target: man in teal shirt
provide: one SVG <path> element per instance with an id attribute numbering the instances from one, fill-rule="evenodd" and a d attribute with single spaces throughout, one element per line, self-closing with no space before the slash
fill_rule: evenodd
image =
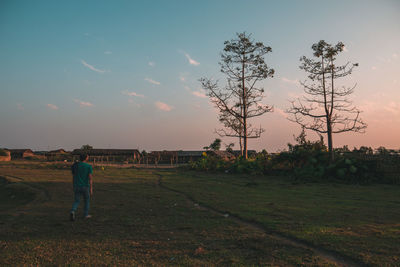
<path id="1" fill-rule="evenodd" d="M 70 214 L 71 221 L 75 221 L 75 213 L 79 205 L 82 196 L 84 200 L 84 218 L 91 218 L 91 215 L 88 215 L 90 202 L 90 198 L 93 194 L 93 181 L 92 177 L 93 169 L 91 165 L 85 162 L 90 158 L 87 154 L 80 154 L 80 161 L 73 164 L 71 168 L 72 169 L 73 179 L 74 201 Z"/>

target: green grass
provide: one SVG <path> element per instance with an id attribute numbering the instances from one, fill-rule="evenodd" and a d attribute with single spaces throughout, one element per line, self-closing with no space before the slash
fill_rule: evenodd
<path id="1" fill-rule="evenodd" d="M 396 266 L 400 265 L 400 186 L 372 185 L 366 186 L 320 183 L 301 183 L 295 184 L 292 180 L 282 177 L 275 177 L 236 175 L 210 174 L 190 172 L 164 173 L 166 186 L 186 193 L 201 203 L 238 216 L 247 220 L 257 222 L 271 231 L 278 232 L 284 235 L 304 240 L 317 246 L 332 250 L 367 264 L 376 265 L 389 265 Z"/>
<path id="2" fill-rule="evenodd" d="M 82 205 L 78 211 L 77 221 L 69 222 L 68 217 L 73 197 L 70 171 L 66 168 L 51 168 L 26 166 L 22 163 L 0 164 L 0 175 L 9 178 L 13 183 L 1 182 L 0 187 L 0 266 L 43 265 L 71 265 L 154 266 L 194 266 L 271 265 L 278 266 L 319 265 L 330 266 L 332 262 L 316 255 L 310 250 L 289 245 L 252 227 L 244 225 L 196 206 L 180 194 L 169 191 L 158 185 L 158 175 L 151 170 L 121 169 L 110 168 L 95 171 L 94 195 L 91 206 L 92 220 L 82 220 Z M 235 198 L 229 199 L 219 198 L 220 186 L 202 191 L 207 182 L 207 176 L 199 184 L 194 176 L 168 171 L 161 171 L 169 186 L 183 190 L 204 201 L 232 208 L 237 204 Z M 242 187 L 240 178 L 238 184 L 226 187 L 235 194 L 235 186 Z M 219 185 L 217 177 L 211 177 L 210 185 Z M 262 199 L 262 194 L 258 193 L 254 195 L 254 201 Z"/>

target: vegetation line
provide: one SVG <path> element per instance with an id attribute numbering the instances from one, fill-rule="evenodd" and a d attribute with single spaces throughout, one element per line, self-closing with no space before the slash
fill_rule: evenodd
<path id="1" fill-rule="evenodd" d="M 321 257 L 330 260 L 334 262 L 339 266 L 366 266 L 366 264 L 357 260 L 341 254 L 335 251 L 328 250 L 324 248 L 316 246 L 306 241 L 299 239 L 287 236 L 279 232 L 267 229 L 257 221 L 249 220 L 244 218 L 239 215 L 230 213 L 229 211 L 223 211 L 219 209 L 214 207 L 198 201 L 188 194 L 179 190 L 171 188 L 162 183 L 163 176 L 159 173 L 155 173 L 158 177 L 157 185 L 162 188 L 169 191 L 179 194 L 183 196 L 188 200 L 199 207 L 222 216 L 229 218 L 237 223 L 246 225 L 261 231 L 270 236 L 280 241 L 289 245 L 302 248 L 311 250 Z"/>

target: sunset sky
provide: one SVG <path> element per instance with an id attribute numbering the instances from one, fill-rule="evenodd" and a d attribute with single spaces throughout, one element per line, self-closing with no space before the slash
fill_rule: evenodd
<path id="1" fill-rule="evenodd" d="M 334 147 L 347 145 L 351 148 L 363 145 L 400 149 L 400 0 L 322 1 L 227 1 L 34 1 L 2 0 L 0 7 L 0 147 L 45 150 L 61 148 L 69 150 L 89 144 L 97 148 L 138 148 L 142 150 L 200 150 L 219 136 L 213 132 L 219 125 L 216 112 L 201 88 L 198 78 L 211 77 L 225 82 L 218 65 L 224 41 L 234 38 L 237 31 L 251 33 L 253 38 L 273 48 L 265 58 L 268 65 L 275 69 L 275 76 L 262 82 L 267 93 L 263 102 L 274 106 L 275 111 L 254 120 L 253 124 L 267 129 L 260 139 L 250 141 L 249 148 L 258 150 L 265 149 L 270 152 L 283 150 L 300 131 L 299 126 L 287 120 L 285 111 L 289 106 L 288 100 L 302 94 L 303 90 L 299 83 L 307 77 L 299 67 L 301 55 L 312 57 L 311 45 L 322 39 L 333 44 L 342 41 L 346 49 L 338 58 L 338 63 L 358 62 L 359 66 L 348 79 L 338 82 L 338 86 L 358 84 L 352 97 L 356 106 L 363 111 L 362 118 L 368 125 L 365 134 L 349 133 L 334 136 Z M 223 138 L 223 143 L 237 142 L 237 139 Z M 315 134 L 309 133 L 311 139 L 315 139 Z"/>

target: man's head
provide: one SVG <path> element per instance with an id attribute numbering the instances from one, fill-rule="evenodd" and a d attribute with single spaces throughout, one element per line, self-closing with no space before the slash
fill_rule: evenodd
<path id="1" fill-rule="evenodd" d="M 89 157 L 89 155 L 85 153 L 84 153 L 80 155 L 80 161 L 83 161 L 81 162 L 86 161 L 87 161 Z"/>

